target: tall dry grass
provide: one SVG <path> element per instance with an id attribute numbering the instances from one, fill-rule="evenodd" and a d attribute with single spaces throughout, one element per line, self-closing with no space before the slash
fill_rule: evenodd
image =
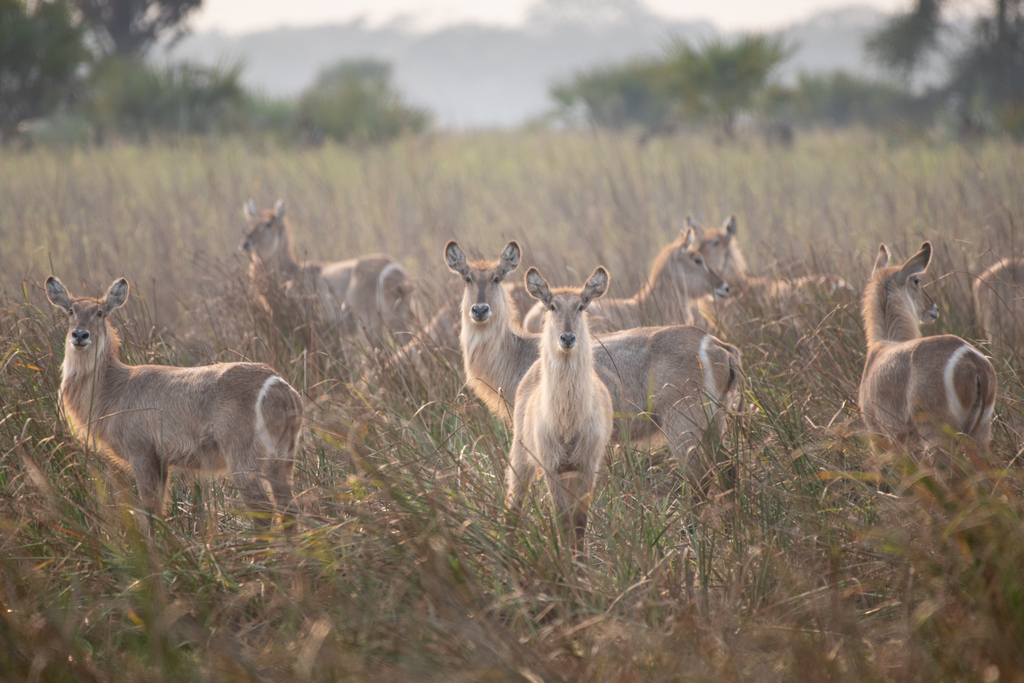
<path id="1" fill-rule="evenodd" d="M 355 382 L 363 370 L 361 352 L 298 314 L 272 325 L 257 314 L 245 297 L 241 202 L 286 199 L 299 253 L 327 261 L 376 250 L 392 252 L 418 278 L 434 309 L 453 287 L 440 248 L 451 237 L 493 259 L 508 238 L 523 243 L 526 260 L 575 284 L 599 262 L 609 266 L 617 294 L 636 291 L 655 252 L 682 227 L 689 211 L 708 223 L 735 212 L 748 261 L 756 272 L 830 272 L 863 285 L 881 239 L 903 257 L 928 238 L 937 246 L 930 289 L 943 315 L 928 333 L 979 334 L 970 301 L 970 278 L 1000 256 L 1016 254 L 1024 208 L 1024 148 L 995 141 L 975 147 L 895 147 L 867 134 L 807 137 L 790 150 L 673 137 L 639 148 L 625 137 L 543 133 L 441 135 L 359 153 L 329 146 L 316 151 L 254 149 L 235 143 L 34 153 L 0 160 L 0 404 L 0 675 L 10 680 L 710 680 L 1018 680 L 1024 673 L 1024 500 L 1019 465 L 1022 423 L 1019 349 L 993 349 L 1001 390 L 990 466 L 951 484 L 905 457 L 873 455 L 860 435 L 854 400 L 864 354 L 856 301 L 810 301 L 784 320 L 768 309 L 728 331 L 727 340 L 744 349 L 744 411 L 731 419 L 722 446 L 739 467 L 739 487 L 731 495 L 692 496 L 665 452 L 637 442 L 615 449 L 592 511 L 587 557 L 577 566 L 557 541 L 541 494 L 512 539 L 503 526 L 503 474 L 511 434 L 460 387 L 458 361 L 444 356 L 430 381 L 398 368 L 381 392 Z M 270 362 L 306 396 L 307 426 L 297 476 L 302 529 L 295 539 L 256 537 L 227 482 L 176 473 L 166 520 L 149 540 L 136 525 L 134 481 L 75 443 L 55 409 L 65 324 L 44 302 L 40 284 L 51 271 L 71 287 L 96 295 L 120 274 L 129 277 L 134 294 L 120 321 L 128 361 L 191 364 L 242 358 Z"/>

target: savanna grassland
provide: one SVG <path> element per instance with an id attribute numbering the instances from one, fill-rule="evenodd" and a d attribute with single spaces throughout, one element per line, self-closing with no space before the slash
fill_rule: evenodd
<path id="1" fill-rule="evenodd" d="M 668 137 L 639 148 L 631 137 L 566 133 L 518 132 L 438 135 L 368 150 L 263 148 L 234 141 L 4 154 L 0 162 L 0 676 L 5 680 L 199 680 L 1010 681 L 1024 678 L 1024 477 L 1020 476 L 1024 390 L 1020 349 L 984 345 L 1001 377 L 992 453 L 953 482 L 898 454 L 875 455 L 861 434 L 855 399 L 865 351 L 858 304 L 851 299 L 809 301 L 785 317 L 766 309 L 721 334 L 744 352 L 743 402 L 720 444 L 741 472 L 735 491 L 692 495 L 665 450 L 634 442 L 614 449 L 592 510 L 587 552 L 577 565 L 555 539 L 541 489 L 516 533 L 504 527 L 504 470 L 511 434 L 461 387 L 459 356 L 440 352 L 427 379 L 401 367 L 363 384 L 365 354 L 299 315 L 267 321 L 246 296 L 242 203 L 251 196 L 263 208 L 284 197 L 299 256 L 329 260 L 386 250 L 404 263 L 418 282 L 426 312 L 435 311 L 461 284 L 443 265 L 442 246 L 454 237 L 473 255 L 495 259 L 509 238 L 523 244 L 525 266 L 538 265 L 553 282 L 576 284 L 600 262 L 612 272 L 612 293 L 627 296 L 644 281 L 652 256 L 683 227 L 688 212 L 711 226 L 733 212 L 752 272 L 769 274 L 835 273 L 861 289 L 882 240 L 903 260 L 927 238 L 937 247 L 927 286 L 942 315 L 926 332 L 981 336 L 970 298 L 971 279 L 1000 256 L 1024 253 L 1024 147 L 996 139 L 971 146 L 889 143 L 868 133 L 806 135 L 789 150 L 744 140 L 717 146 L 701 138 Z M 257 537 L 228 481 L 175 473 L 165 519 L 150 538 L 131 512 L 139 506 L 133 479 L 74 442 L 56 407 L 66 322 L 44 299 L 42 280 L 57 274 L 73 292 L 99 296 L 118 275 L 131 282 L 130 303 L 116 315 L 126 361 L 187 365 L 242 359 L 269 362 L 305 396 L 306 423 L 296 475 L 301 529 L 294 537 Z"/>

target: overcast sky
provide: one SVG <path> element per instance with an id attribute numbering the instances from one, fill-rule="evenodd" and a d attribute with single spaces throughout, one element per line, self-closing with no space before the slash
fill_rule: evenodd
<path id="1" fill-rule="evenodd" d="M 196 31 L 215 29 L 232 35 L 287 25 L 300 26 L 345 22 L 363 16 L 372 24 L 382 24 L 401 18 L 409 19 L 416 28 L 426 30 L 452 24 L 471 22 L 511 26 L 522 23 L 535 0 L 204 0 L 200 9 L 190 23 Z M 677 20 L 708 20 L 721 30 L 771 30 L 805 19 L 819 11 L 855 5 L 867 6 L 888 12 L 908 9 L 914 0 L 716 0 L 700 2 L 693 0 L 641 0 L 652 12 Z"/>

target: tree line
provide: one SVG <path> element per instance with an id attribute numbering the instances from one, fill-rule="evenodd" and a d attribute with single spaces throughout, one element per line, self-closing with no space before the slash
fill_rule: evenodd
<path id="1" fill-rule="evenodd" d="M 187 31 L 188 19 L 202 0 L 0 0 L 0 143 L 44 136 L 101 142 L 111 135 L 144 142 L 152 136 L 266 132 L 283 140 L 317 143 L 329 138 L 352 144 L 375 143 L 430 126 L 430 111 L 407 104 L 393 86 L 390 64 L 370 60 L 340 63 L 328 69 L 297 99 L 273 100 L 243 87 L 241 65 L 204 66 L 188 63 L 153 65 L 145 57 L 157 42 L 173 42 Z M 679 40 L 671 41 L 655 56 L 582 71 L 550 87 L 556 118 L 614 129 L 639 128 L 646 137 L 686 127 L 711 127 L 727 138 L 734 137 L 741 122 L 747 121 L 770 130 L 791 131 L 793 127 L 863 125 L 876 128 L 921 131 L 942 123 L 960 137 L 1004 133 L 1024 139 L 1024 0 L 987 0 L 968 37 L 951 57 L 946 81 L 922 90 L 911 89 L 912 78 L 941 47 L 943 34 L 951 30 L 942 17 L 962 0 L 916 0 L 911 12 L 896 16 L 866 41 L 867 54 L 889 74 L 885 79 L 872 79 L 843 72 L 800 75 L 794 84 L 782 85 L 776 74 L 795 48 L 776 36 L 748 35 L 732 39 L 717 38 L 695 45 Z"/>
<path id="2" fill-rule="evenodd" d="M 741 116 L 763 126 L 842 126 L 858 124 L 876 128 L 921 130 L 944 121 L 959 136 L 1006 133 L 1024 139 L 1024 18 L 1021 11 L 1022 0 L 995 0 L 976 19 L 971 34 L 951 60 L 947 80 L 918 92 L 909 87 L 913 76 L 939 48 L 941 35 L 952 29 L 943 22 L 943 12 L 957 0 L 918 0 L 911 12 L 894 17 L 866 41 L 866 54 L 886 71 L 888 78 L 873 79 L 844 72 L 799 75 L 794 85 L 782 85 L 777 77 L 779 67 L 794 50 L 778 36 L 746 35 L 733 39 L 714 38 L 696 46 L 673 40 L 656 56 L 579 72 L 550 88 L 560 118 L 615 129 L 638 126 L 646 136 L 685 127 L 713 127 L 726 137 L 734 137 Z"/>
<path id="3" fill-rule="evenodd" d="M 199 0 L 0 0 L 0 143 L 50 136 L 69 141 L 101 142 L 111 135 L 144 142 L 154 136 L 264 131 L 283 140 L 319 143 L 327 138 L 355 144 L 379 142 L 403 133 L 423 131 L 432 121 L 429 111 L 406 104 L 393 86 L 390 64 L 369 60 L 341 63 L 323 71 L 315 82 L 295 100 L 271 100 L 242 86 L 242 65 L 229 64 L 212 67 L 189 63 L 157 65 L 145 61 L 149 51 L 160 41 L 170 43 L 186 33 L 188 16 L 201 5 Z"/>

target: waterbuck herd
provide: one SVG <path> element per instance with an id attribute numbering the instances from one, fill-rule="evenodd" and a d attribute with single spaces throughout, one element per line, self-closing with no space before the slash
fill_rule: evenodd
<path id="1" fill-rule="evenodd" d="M 373 254 L 337 263 L 296 262 L 283 202 L 261 213 L 250 200 L 243 208 L 252 226 L 241 247 L 250 257 L 250 295 L 256 306 L 273 319 L 284 305 L 304 305 L 336 334 L 359 339 L 378 356 L 393 348 L 389 362 L 419 373 L 432 361 L 422 346 L 457 348 L 461 354 L 465 386 L 513 430 L 506 483 L 506 507 L 513 526 L 533 480 L 543 476 L 568 546 L 581 549 L 591 501 L 611 442 L 662 441 L 697 496 L 714 486 L 731 490 L 737 472 L 720 447 L 728 414 L 739 406 L 743 372 L 740 349 L 719 340 L 755 305 L 786 309 L 809 297 L 839 297 L 852 290 L 844 279 L 832 276 L 778 279 L 750 276 L 738 243 L 735 216 L 712 230 L 687 217 L 687 228 L 657 255 L 646 284 L 630 299 L 607 299 L 610 274 L 600 265 L 581 288 L 552 288 L 536 268 L 527 270 L 524 285 L 511 277 L 523 256 L 518 242 L 510 241 L 495 261 L 469 261 L 458 241 L 443 247 L 444 264 L 466 283 L 461 298 L 449 301 L 428 321 L 419 315 L 415 287 L 405 268 L 387 254 Z M 170 468 L 229 473 L 261 529 L 279 512 L 288 531 L 295 527 L 292 475 L 303 422 L 302 398 L 276 370 L 260 363 L 220 363 L 203 367 L 129 366 L 118 360 L 119 338 L 108 317 L 127 300 L 129 285 L 117 279 L 102 299 L 72 297 L 56 276 L 45 281 L 48 300 L 69 318 L 59 404 L 77 439 L 133 471 L 147 514 L 160 515 Z M 932 259 L 932 245 L 927 242 L 903 264 L 889 265 L 890 250 L 882 244 L 861 301 L 868 350 L 859 389 L 859 408 L 872 443 L 882 449 L 903 448 L 945 473 L 959 466 L 959 453 L 982 454 L 989 444 L 997 381 L 991 361 L 965 340 L 951 335 L 921 337 L 920 324 L 937 320 L 938 309 L 924 290 L 922 276 Z M 1006 259 L 977 277 L 973 287 L 976 312 L 987 336 L 1013 346 L 1024 321 L 1024 260 Z"/>

